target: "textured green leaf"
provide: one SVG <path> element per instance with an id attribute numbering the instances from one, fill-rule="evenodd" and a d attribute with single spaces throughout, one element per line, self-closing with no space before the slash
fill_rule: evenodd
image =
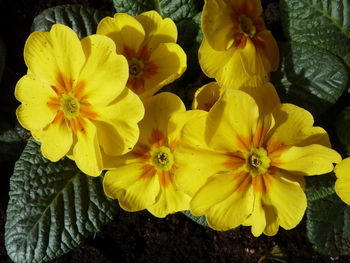
<path id="1" fill-rule="evenodd" d="M 117 207 L 104 196 L 101 184 L 101 178 L 95 178 L 82 174 L 71 160 L 64 159 L 56 163 L 49 162 L 40 155 L 40 145 L 31 138 L 15 166 L 14 173 L 10 180 L 10 198 L 7 211 L 7 218 L 5 228 L 5 243 L 8 254 L 14 262 L 43 262 L 51 260 L 65 254 L 74 247 L 78 246 L 84 238 L 99 230 L 101 226 L 111 221 Z"/>
<path id="2" fill-rule="evenodd" d="M 336 130 L 338 138 L 343 147 L 343 150 L 348 154 L 346 155 L 350 155 L 350 107 L 347 107 L 338 115 L 336 123 Z"/>
<path id="3" fill-rule="evenodd" d="M 341 60 L 327 51 L 303 44 L 292 42 L 290 43 L 280 43 L 281 63 L 279 70 L 272 74 L 272 81 L 275 85 L 282 101 L 293 103 L 304 108 L 317 115 L 325 111 L 338 100 L 346 88 L 348 80 L 348 74 Z"/>
<path id="4" fill-rule="evenodd" d="M 136 16 L 141 13 L 147 11 L 151 10 L 155 10 L 159 12 L 163 17 L 168 17 L 172 18 L 176 22 L 188 18 L 192 18 L 200 12 L 203 6 L 204 0 L 142 0 L 127 0 L 129 1 L 121 0 L 113 0 L 115 8 L 118 12 L 128 13 L 133 16 Z"/>
<path id="5" fill-rule="evenodd" d="M 315 249 L 325 254 L 332 255 L 341 255 L 350 253 L 350 207 L 340 200 L 336 194 L 334 194 L 324 198 L 309 202 L 307 210 L 307 233 L 310 240 L 314 245 Z"/>
<path id="6" fill-rule="evenodd" d="M 306 177 L 306 188 L 307 200 L 312 201 L 326 197 L 335 193 L 334 189 L 335 177 L 331 174 L 326 174 L 324 175 L 310 176 Z"/>
<path id="7" fill-rule="evenodd" d="M 280 6 L 282 22 L 286 34 L 289 39 L 296 42 L 314 45 L 328 50 L 340 57 L 344 58 L 350 65 L 350 4 L 349 0 L 280 0 Z"/>
<path id="8" fill-rule="evenodd" d="M 24 142 L 17 133 L 14 128 L 5 121 L 4 120 L 0 120 L 0 164 L 1 164 L 10 160 L 17 160 L 22 151 L 24 147 Z"/>
<path id="9" fill-rule="evenodd" d="M 203 226 L 208 227 L 208 226 L 205 216 L 200 216 L 198 217 L 191 214 L 190 211 L 183 211 L 182 213 L 192 220 L 198 224 Z"/>
<path id="10" fill-rule="evenodd" d="M 50 31 L 52 25 L 56 23 L 66 25 L 70 27 L 77 33 L 80 38 L 96 33 L 97 26 L 100 20 L 104 17 L 112 14 L 113 13 L 98 10 L 84 6 L 78 5 L 63 5 L 50 8 L 45 10 L 33 19 L 32 31 Z"/>

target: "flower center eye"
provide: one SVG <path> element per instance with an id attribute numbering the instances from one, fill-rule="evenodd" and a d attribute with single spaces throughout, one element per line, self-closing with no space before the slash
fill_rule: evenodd
<path id="1" fill-rule="evenodd" d="M 157 155 L 158 161 L 159 163 L 164 165 L 165 164 L 168 162 L 168 156 L 167 154 L 163 152 L 159 152 Z"/>
<path id="2" fill-rule="evenodd" d="M 246 168 L 250 173 L 252 177 L 256 176 L 260 174 L 266 173 L 270 166 L 271 161 L 265 149 L 263 148 L 254 148 L 246 157 Z"/>
<path id="3" fill-rule="evenodd" d="M 79 115 L 80 104 L 78 100 L 71 94 L 64 94 L 60 100 L 61 108 L 63 111 L 66 117 L 70 118 L 75 117 L 78 115 Z"/>
<path id="4" fill-rule="evenodd" d="M 249 160 L 248 160 L 250 165 L 254 167 L 259 167 L 262 163 L 262 162 L 256 154 L 253 154 L 249 156 Z"/>
<path id="5" fill-rule="evenodd" d="M 243 15 L 241 15 L 239 19 L 240 21 L 240 30 L 245 34 L 251 37 L 253 37 L 254 36 L 256 32 L 256 28 L 253 22 L 250 18 Z"/>
<path id="6" fill-rule="evenodd" d="M 129 73 L 131 77 L 140 77 L 138 76 L 142 75 L 143 69 L 143 65 L 142 61 L 139 60 L 135 58 L 134 58 L 129 61 Z"/>

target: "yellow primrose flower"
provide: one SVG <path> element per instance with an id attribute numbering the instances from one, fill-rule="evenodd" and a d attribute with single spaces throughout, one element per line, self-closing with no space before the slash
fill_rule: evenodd
<path id="1" fill-rule="evenodd" d="M 306 197 L 304 191 L 304 176 L 323 174 L 333 170 L 333 163 L 338 163 L 341 159 L 340 155 L 329 147 L 329 141 L 327 133 L 321 127 L 313 127 L 313 119 L 311 114 L 303 109 L 291 104 L 280 104 L 275 88 L 268 82 L 263 88 L 264 94 L 258 87 L 248 87 L 243 90 L 227 89 L 209 112 L 185 124 L 182 132 L 181 143 L 178 149 L 177 160 L 179 167 L 175 182 L 186 192 L 193 197 L 190 205 L 192 213 L 196 216 L 205 215 L 210 226 L 217 230 L 226 230 L 234 228 L 240 225 L 251 225 L 253 235 L 258 236 L 262 233 L 273 236 L 277 233 L 279 226 L 288 229 L 295 227 L 303 217 L 306 207 Z"/>
<path id="2" fill-rule="evenodd" d="M 186 55 L 180 46 L 176 44 L 177 38 L 177 29 L 175 23 L 169 18 L 164 19 L 155 11 L 149 11 L 139 15 L 135 18 L 123 13 L 116 13 L 113 18 L 109 17 L 102 19 L 97 28 L 97 34 L 102 34 L 112 38 L 116 45 L 116 50 L 118 54 L 122 54 L 127 58 L 129 65 L 129 78 L 127 86 L 143 98 L 152 95 L 162 88 L 162 87 L 180 77 L 186 69 Z"/>
<path id="3" fill-rule="evenodd" d="M 194 99 L 192 105 L 192 109 L 195 109 L 209 111 L 219 98 L 222 93 L 222 89 L 216 82 L 212 82 L 205 85 L 200 88 L 195 92 Z"/>
<path id="4" fill-rule="evenodd" d="M 337 164 L 334 171 L 337 178 L 335 185 L 335 190 L 337 194 L 343 201 L 349 205 L 350 205 L 350 158 L 347 158 L 343 160 L 338 164 Z"/>
<path id="5" fill-rule="evenodd" d="M 80 41 L 74 31 L 63 25 L 56 24 L 52 26 L 50 33 L 38 31 L 31 34 L 26 42 L 24 50 L 24 58 L 29 72 L 18 81 L 15 91 L 16 98 L 22 103 L 18 108 L 16 113 L 19 121 L 24 128 L 30 130 L 35 139 L 41 142 L 41 150 L 44 157 L 54 162 L 67 155 L 74 160 L 79 168 L 85 173 L 92 176 L 98 176 L 103 168 L 108 165 L 108 156 L 114 156 L 123 154 L 129 151 L 137 141 L 139 133 L 137 123 L 143 118 L 144 110 L 141 100 L 135 94 L 125 87 L 128 77 L 128 68 L 126 59 L 122 56 L 115 53 L 115 45 L 110 39 L 104 36 L 96 35 L 89 36 Z"/>
<path id="6" fill-rule="evenodd" d="M 268 79 L 268 73 L 277 70 L 279 62 L 279 51 L 278 46 L 270 31 L 267 30 L 262 17 L 262 9 L 260 0 L 205 0 L 205 3 L 202 16 L 202 27 L 204 34 L 204 39 L 199 50 L 199 61 L 203 71 L 207 76 L 215 78 L 221 86 L 238 87 L 252 76 L 261 76 Z"/>
<path id="7" fill-rule="evenodd" d="M 186 121 L 201 113 L 194 111 L 187 113 L 183 103 L 176 95 L 169 93 L 161 93 L 145 100 L 145 117 L 140 123 L 140 137 L 138 142 L 132 151 L 124 156 L 120 157 L 116 157 L 117 168 L 107 172 L 103 181 L 104 190 L 107 196 L 114 199 L 118 199 L 120 206 L 127 211 L 137 211 L 146 209 L 154 215 L 158 217 L 165 217 L 167 214 L 189 209 L 189 196 L 179 190 L 174 183 L 178 169 L 176 153 L 179 141 L 180 130 Z"/>

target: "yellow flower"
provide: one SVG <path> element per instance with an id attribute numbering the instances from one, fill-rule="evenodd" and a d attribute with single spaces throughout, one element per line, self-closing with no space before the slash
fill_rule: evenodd
<path id="1" fill-rule="evenodd" d="M 179 141 L 180 130 L 186 121 L 202 112 L 186 112 L 185 107 L 181 100 L 176 95 L 169 93 L 161 93 L 145 100 L 145 117 L 140 123 L 140 137 L 138 142 L 132 151 L 124 156 L 116 158 L 117 168 L 107 172 L 103 181 L 104 190 L 107 196 L 114 199 L 118 199 L 120 206 L 127 211 L 137 211 L 146 209 L 154 215 L 158 217 L 165 217 L 167 214 L 189 209 L 189 196 L 179 190 L 174 183 L 178 169 L 176 153 Z"/>
<path id="2" fill-rule="evenodd" d="M 143 98 L 152 95 L 162 88 L 162 87 L 180 77 L 186 69 L 186 55 L 180 46 L 176 44 L 177 38 L 177 28 L 173 21 L 169 18 L 164 19 L 155 11 L 150 11 L 141 14 L 135 18 L 123 13 L 114 14 L 114 18 L 108 17 L 102 19 L 97 28 L 97 34 L 102 34 L 112 38 L 116 45 L 117 54 L 122 54 L 127 58 L 129 65 L 129 78 L 127 86 Z"/>
<path id="3" fill-rule="evenodd" d="M 135 94 L 125 87 L 128 77 L 128 69 L 127 62 L 124 57 L 115 53 L 115 45 L 110 39 L 104 36 L 96 35 L 89 36 L 80 41 L 74 31 L 63 25 L 52 25 L 51 32 L 34 32 L 29 36 L 24 49 L 24 58 L 29 72 L 18 81 L 15 91 L 15 96 L 22 103 L 18 108 L 16 113 L 19 121 L 24 128 L 30 130 L 35 139 L 41 142 L 41 149 L 43 156 L 54 162 L 67 155 L 74 160 L 79 168 L 85 173 L 92 176 L 98 176 L 103 168 L 108 165 L 108 156 L 114 156 L 124 154 L 132 148 L 137 141 L 139 133 L 137 123 L 143 118 L 144 110 L 141 100 Z"/>
<path id="4" fill-rule="evenodd" d="M 222 89 L 216 82 L 212 82 L 205 85 L 200 88 L 195 92 L 194 99 L 192 105 L 192 109 L 195 109 L 209 111 L 219 98 L 222 93 Z"/>
<path id="5" fill-rule="evenodd" d="M 204 34 L 204 39 L 199 50 L 199 59 L 202 69 L 207 76 L 215 78 L 222 87 L 238 87 L 252 76 L 261 76 L 268 79 L 268 73 L 277 70 L 279 62 L 279 52 L 277 44 L 270 31 L 266 29 L 262 16 L 262 9 L 260 0 L 205 0 L 202 18 L 202 27 Z"/>
<path id="6" fill-rule="evenodd" d="M 217 230 L 227 230 L 241 225 L 252 225 L 252 232 L 256 237 L 263 233 L 267 235 L 273 235 L 277 233 L 279 225 L 285 229 L 290 229 L 296 226 L 302 218 L 306 208 L 306 197 L 304 191 L 304 176 L 323 174 L 333 170 L 333 164 L 341 160 L 340 154 L 329 148 L 329 141 L 327 133 L 321 127 L 313 127 L 313 119 L 310 113 L 303 109 L 291 104 L 280 104 L 274 87 L 270 84 L 265 84 L 263 94 L 258 87 L 247 87 L 244 92 L 240 90 L 227 89 L 209 112 L 185 124 L 180 140 L 181 144 L 177 152 L 179 168 L 175 182 L 187 193 L 193 197 L 191 204 L 191 211 L 196 216 L 205 215 L 210 226 Z"/>
<path id="7" fill-rule="evenodd" d="M 335 185 L 335 190 L 337 194 L 343 201 L 349 205 L 350 205 L 350 158 L 347 158 L 343 160 L 336 166 L 334 171 L 337 178 Z"/>

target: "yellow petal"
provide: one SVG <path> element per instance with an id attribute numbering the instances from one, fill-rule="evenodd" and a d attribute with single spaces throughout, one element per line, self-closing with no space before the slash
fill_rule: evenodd
<path id="1" fill-rule="evenodd" d="M 251 137 L 256 128 L 259 116 L 259 109 L 253 98 L 244 92 L 239 90 L 227 89 L 208 114 L 206 130 L 206 138 L 210 146 L 222 151 L 228 152 L 238 150 L 249 150 L 251 143 Z"/>
<path id="2" fill-rule="evenodd" d="M 43 156 L 51 161 L 55 162 L 64 157 L 68 152 L 71 148 L 73 141 L 72 132 L 70 128 L 64 123 L 61 124 L 52 124 L 48 126 L 48 128 L 43 131 L 38 132 L 34 132 L 33 137 L 34 135 L 35 139 L 41 142 L 41 151 Z"/>
<path id="3" fill-rule="evenodd" d="M 125 46 L 135 51 L 139 49 L 145 38 L 145 34 L 144 30 L 142 26 L 136 19 L 129 15 L 124 13 L 116 13 L 113 18 L 110 17 L 106 17 L 99 22 L 97 29 L 97 34 L 107 35 L 108 37 L 112 38 L 115 43 L 117 53 L 119 54 L 123 53 Z"/>
<path id="4" fill-rule="evenodd" d="M 272 72 L 277 70 L 279 65 L 280 58 L 279 57 L 279 48 L 275 39 L 270 31 L 266 30 L 265 30 L 256 34 L 256 38 L 260 38 L 263 42 L 263 46 L 257 46 L 258 52 L 262 56 L 262 60 L 265 60 L 264 64 L 266 65 L 267 71 Z"/>
<path id="5" fill-rule="evenodd" d="M 149 48 L 155 48 L 158 44 L 163 43 L 175 43 L 177 40 L 177 28 L 174 22 L 169 18 L 164 19 L 160 16 L 158 12 L 153 10 L 151 11 L 145 12 L 137 16 L 136 19 L 142 26 L 145 32 L 145 42 Z"/>
<path id="6" fill-rule="evenodd" d="M 208 39 L 204 38 L 200 46 L 198 56 L 199 62 L 202 70 L 208 77 L 213 78 L 217 78 L 226 72 L 227 72 L 227 70 L 225 66 L 230 58 L 231 58 L 234 51 L 234 49 L 230 49 L 226 51 L 217 51 L 212 48 L 209 44 Z"/>
<path id="7" fill-rule="evenodd" d="M 144 101 L 145 111 L 145 115 L 143 119 L 139 124 L 140 130 L 140 134 L 139 143 L 146 145 L 149 145 L 149 141 L 152 136 L 152 133 L 156 130 L 161 132 L 167 138 L 168 125 L 170 117 L 177 112 L 185 112 L 185 107 L 183 103 L 179 97 L 174 94 L 167 92 L 163 92 L 151 97 Z"/>
<path id="8" fill-rule="evenodd" d="M 99 145 L 97 136 L 96 132 L 96 128 L 89 120 L 85 119 L 84 122 L 84 132 L 77 132 L 77 141 L 74 147 L 73 152 L 73 157 L 79 169 L 86 174 L 92 176 L 99 176 L 103 168 L 103 163 L 101 154 L 101 150 Z"/>
<path id="9" fill-rule="evenodd" d="M 49 32 L 45 32 L 37 31 L 32 33 L 27 40 L 24 50 L 24 56 L 27 67 L 38 79 L 49 85 L 55 85 L 59 84 L 63 85 L 61 75 L 70 80 L 77 80 L 81 69 L 85 61 L 85 57 L 79 40 L 75 32 L 68 27 L 60 24 L 54 24 Z"/>
<path id="10" fill-rule="evenodd" d="M 128 64 L 126 59 L 121 55 L 117 55 L 115 52 L 115 44 L 108 38 L 101 35 L 92 35 L 82 39 L 82 44 L 87 60 L 78 79 L 84 84 L 84 93 L 87 97 L 87 100 L 95 107 L 107 105 L 117 97 L 125 88 L 128 77 Z"/>
<path id="11" fill-rule="evenodd" d="M 157 68 L 156 73 L 149 76 L 144 76 L 145 84 L 145 91 L 140 94 L 141 99 L 152 95 L 164 86 L 172 82 L 180 77 L 186 69 L 187 65 L 187 58 L 185 53 L 182 48 L 178 45 L 174 43 L 160 43 L 157 47 L 152 53 L 150 57 L 150 62 L 154 64 Z"/>
<path id="12" fill-rule="evenodd" d="M 298 181 L 291 180 L 291 177 L 288 178 L 283 176 L 283 174 L 277 174 L 271 177 L 273 180 L 268 190 L 268 194 L 272 205 L 275 209 L 277 213 L 279 225 L 288 230 L 294 228 L 301 220 L 305 212 L 307 204 L 306 198 L 305 194 Z M 270 229 L 271 232 L 267 231 L 272 234 Z"/>
<path id="13" fill-rule="evenodd" d="M 205 214 L 209 226 L 216 230 L 222 231 L 231 229 L 236 227 L 243 223 L 252 212 L 254 200 L 254 195 L 252 187 L 250 184 L 244 185 L 243 190 L 238 189 L 247 182 L 244 181 L 250 179 L 249 175 L 242 180 L 233 180 L 234 175 L 231 173 L 226 173 L 224 174 L 219 174 L 209 178 L 205 185 L 201 188 L 193 198 L 191 202 L 191 210 L 194 215 L 200 215 Z"/>
<path id="14" fill-rule="evenodd" d="M 303 147 L 292 147 L 281 154 L 280 158 L 273 159 L 274 165 L 282 169 L 293 172 L 303 175 L 313 175 L 324 174 L 333 171 L 333 163 L 338 163 L 341 161 L 341 157 L 336 151 L 321 145 L 315 145 L 311 145 Z"/>
<path id="15" fill-rule="evenodd" d="M 97 128 L 98 141 L 106 154 L 115 156 L 123 154 L 130 151 L 136 143 L 139 137 L 139 131 L 138 122 L 144 117 L 144 108 L 142 103 L 138 96 L 128 89 L 125 89 L 122 94 L 108 106 L 102 108 L 97 108 L 98 118 L 94 123 Z"/>
<path id="16" fill-rule="evenodd" d="M 218 82 L 212 82 L 203 86 L 196 91 L 192 105 L 192 109 L 198 109 L 202 110 L 209 111 L 219 98 L 220 97 L 222 93 L 222 89 L 221 88 L 217 83 Z"/>
<path id="17" fill-rule="evenodd" d="M 233 12 L 229 5 L 226 1 L 220 0 L 210 0 L 205 2 L 203 9 L 202 18 L 202 27 L 204 34 L 212 48 L 218 51 L 223 51 L 229 49 L 233 44 L 233 23 L 231 17 L 230 17 Z"/>
<path id="18" fill-rule="evenodd" d="M 302 146 L 306 146 L 312 144 L 320 144 L 325 146 L 330 147 L 329 139 L 326 131 L 319 127 L 313 127 L 314 120 L 311 114 L 307 111 L 297 106 L 290 104 L 281 104 L 275 108 L 273 112 L 273 116 L 275 120 L 275 124 L 274 129 L 271 130 L 268 136 L 270 137 L 269 143 L 278 142 L 282 143 L 285 145 Z"/>
<path id="19" fill-rule="evenodd" d="M 15 93 L 16 99 L 23 103 L 17 110 L 16 113 L 18 120 L 22 126 L 29 130 L 40 130 L 46 127 L 50 123 L 52 122 L 57 112 L 57 110 L 49 107 L 48 102 L 50 102 L 50 98 L 57 98 L 56 94 L 51 87 L 38 80 L 32 75 L 26 75 L 18 81 L 15 89 Z"/>
<path id="20" fill-rule="evenodd" d="M 350 158 L 347 158 L 343 160 L 343 161 L 336 165 L 334 172 L 338 179 L 336 181 L 335 186 L 335 190 L 337 194 L 343 201 L 349 205 L 350 205 Z"/>
<path id="21" fill-rule="evenodd" d="M 118 199 L 120 206 L 127 211 L 137 211 L 145 209 L 153 205 L 156 201 L 156 199 L 160 191 L 160 187 L 158 179 L 154 173 L 152 177 L 151 169 L 148 171 L 150 172 L 149 176 L 143 177 L 142 176 L 145 171 L 145 165 L 141 163 L 135 163 L 122 166 L 107 172 L 103 180 L 104 191 L 109 198 Z"/>
<path id="22" fill-rule="evenodd" d="M 179 191 L 173 183 L 171 183 L 166 187 L 161 187 L 160 192 L 158 196 L 155 204 L 147 208 L 148 211 L 157 217 L 163 218 L 167 215 L 180 211 L 189 210 L 190 197 L 183 192 Z"/>
<path id="23" fill-rule="evenodd" d="M 272 236 L 276 235 L 279 229 L 279 225 L 278 220 L 277 211 L 271 204 L 271 202 L 269 198 L 264 198 L 264 208 L 266 224 L 265 228 L 263 232 L 264 234 L 268 236 Z M 268 201 L 265 200 L 269 199 L 268 200 Z"/>
<path id="24" fill-rule="evenodd" d="M 255 192 L 254 195 L 254 203 L 252 212 L 250 216 L 244 221 L 243 225 L 247 226 L 251 226 L 251 230 L 252 234 L 256 237 L 260 236 L 263 232 L 266 226 L 265 210 L 265 206 L 263 206 L 261 193 Z"/>

